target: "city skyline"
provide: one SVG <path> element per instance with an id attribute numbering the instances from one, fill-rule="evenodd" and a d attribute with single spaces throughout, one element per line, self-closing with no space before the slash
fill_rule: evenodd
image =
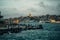
<path id="1" fill-rule="evenodd" d="M 0 12 L 1 10 L 3 17 L 4 15 L 4 18 L 16 17 L 23 16 L 27 16 L 30 12 L 34 17 L 34 15 L 39 16 L 39 15 L 52 14 L 60 15 L 60 7 L 59 9 L 60 5 L 60 0 L 0 0 Z"/>

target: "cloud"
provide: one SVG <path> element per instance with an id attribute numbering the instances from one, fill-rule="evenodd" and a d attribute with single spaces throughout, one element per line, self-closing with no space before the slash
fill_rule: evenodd
<path id="1" fill-rule="evenodd" d="M 21 16 L 25 16 L 29 14 L 31 11 L 32 15 L 36 15 L 39 16 L 37 15 L 50 14 L 59 14 L 60 12 L 60 1 L 58 0 L 0 0 L 0 9 L 2 12 L 2 16 L 3 14 L 5 18 L 13 17 L 17 16 L 15 17 Z"/>

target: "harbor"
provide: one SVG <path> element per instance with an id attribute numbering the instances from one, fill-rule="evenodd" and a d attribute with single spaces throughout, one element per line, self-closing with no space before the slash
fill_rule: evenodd
<path id="1" fill-rule="evenodd" d="M 31 16 L 31 14 L 29 14 L 29 15 L 25 17 L 11 18 L 7 19 L 3 19 L 3 17 L 4 16 L 0 15 L 0 40 L 60 40 L 59 38 L 60 36 L 60 19 L 59 21 L 60 16 L 58 16 L 58 18 L 55 14 L 52 19 L 51 14 L 50 16 L 48 15 L 37 17 L 39 16 Z M 57 20 L 56 18 L 57 18 L 59 19 Z M 55 17 L 55 16 L 56 16 L 57 17 Z"/>
<path id="2" fill-rule="evenodd" d="M 30 12 L 28 16 L 25 16 L 25 17 L 18 17 L 18 18 L 9 18 L 9 19 L 3 19 L 3 16 L 1 15 L 1 12 L 0 12 L 0 34 L 9 33 L 10 32 L 10 33 L 17 33 L 23 31 L 23 30 L 36 30 L 36 29 L 50 30 L 51 31 L 51 28 L 53 32 L 53 29 L 56 30 L 56 28 L 59 28 L 60 26 L 59 26 L 60 25 L 60 19 L 59 19 L 60 16 L 57 16 L 58 15 L 32 16 L 32 14 Z M 54 27 L 57 27 L 54 29 Z M 60 31 L 59 29 L 57 30 Z M 56 25 L 55 24 L 56 24 Z"/>

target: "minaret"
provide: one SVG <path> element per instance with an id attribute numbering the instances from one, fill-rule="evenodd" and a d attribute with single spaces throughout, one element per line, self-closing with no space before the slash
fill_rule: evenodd
<path id="1" fill-rule="evenodd" d="M 1 10 L 0 12 L 0 19 L 4 17 L 2 16 L 1 15 Z"/>
<path id="2" fill-rule="evenodd" d="M 3 16 L 1 14 L 1 10 L 0 13 L 0 24 L 4 23 L 3 22 Z"/>

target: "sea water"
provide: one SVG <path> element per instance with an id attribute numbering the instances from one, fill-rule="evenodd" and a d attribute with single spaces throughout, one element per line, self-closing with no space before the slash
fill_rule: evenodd
<path id="1" fill-rule="evenodd" d="M 44 25 L 43 23 L 43 28 L 45 29 L 40 29 L 32 30 L 28 30 L 22 31 L 18 33 L 14 33 L 6 34 L 8 33 L 1 35 L 0 36 L 0 40 L 60 40 L 60 24 L 53 23 L 55 24 L 51 23 L 45 23 Z"/>

